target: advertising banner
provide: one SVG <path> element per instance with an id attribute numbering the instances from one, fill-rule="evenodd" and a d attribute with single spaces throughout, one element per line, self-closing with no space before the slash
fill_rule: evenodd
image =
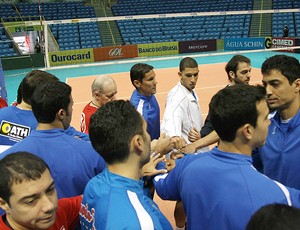
<path id="1" fill-rule="evenodd" d="M 268 49 L 272 48 L 272 37 L 265 37 L 265 48 Z"/>
<path id="2" fill-rule="evenodd" d="M 142 44 L 138 45 L 138 57 L 158 56 L 171 55 L 178 54 L 179 52 L 178 42 L 162 42 L 164 43 L 160 43 Z"/>
<path id="3" fill-rule="evenodd" d="M 212 51 L 216 51 L 217 47 L 215 38 L 214 40 L 205 40 L 187 41 L 180 41 L 179 44 L 179 53 L 188 53 L 199 52 Z"/>
<path id="4" fill-rule="evenodd" d="M 94 53 L 92 48 L 90 49 L 70 50 L 65 51 L 61 51 L 49 52 L 50 66 L 70 65 L 74 64 L 93 63 L 94 61 Z"/>
<path id="5" fill-rule="evenodd" d="M 296 46 L 296 42 L 294 38 L 280 37 L 272 37 L 271 40 L 271 48 L 286 48 L 286 49 L 280 51 L 287 52 L 295 52 L 294 49 L 290 48 L 291 47 Z"/>
<path id="6" fill-rule="evenodd" d="M 122 59 L 129 58 L 133 58 L 138 57 L 137 49 L 137 45 L 126 45 L 122 46 L 113 46 L 97 48 L 94 48 L 94 58 L 95 62 L 99 61 L 110 60 Z"/>
<path id="7" fill-rule="evenodd" d="M 263 38 L 225 38 L 224 41 L 224 50 L 228 50 L 232 51 L 239 50 L 250 50 L 261 49 L 265 49 L 265 39 Z"/>

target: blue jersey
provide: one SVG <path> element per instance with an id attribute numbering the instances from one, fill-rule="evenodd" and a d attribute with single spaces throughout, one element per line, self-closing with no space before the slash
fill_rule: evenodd
<path id="1" fill-rule="evenodd" d="M 30 134 L 32 130 L 36 129 L 38 123 L 32 111 L 30 110 L 24 110 L 19 108 L 15 106 L 7 106 L 9 107 L 2 108 L 0 111 L 0 144 L 3 145 L 13 145 L 18 142 L 22 140 Z"/>
<path id="2" fill-rule="evenodd" d="M 35 130 L 38 124 L 38 123 L 34 115 L 32 110 L 24 110 L 19 108 L 15 106 L 11 106 L 0 109 L 0 145 L 13 145 L 22 140 L 30 134 L 32 130 Z M 77 137 L 81 139 L 86 141 L 90 141 L 89 137 L 87 134 L 77 131 L 73 127 L 69 126 L 65 131 L 68 135 Z"/>
<path id="3" fill-rule="evenodd" d="M 71 136 L 73 136 L 86 141 L 90 141 L 89 135 L 85 133 L 77 131 L 74 127 L 70 126 L 65 130 L 65 133 Z"/>
<path id="4" fill-rule="evenodd" d="M 66 134 L 63 129 L 54 129 L 50 130 L 33 130 L 31 134 L 22 141 L 12 146 L 12 147 L 0 154 L 0 159 L 1 159 L 8 154 L 19 151 L 26 151 L 36 155 L 43 159 L 49 167 L 57 190 L 58 198 L 70 197 L 83 194 L 84 188 L 89 180 L 100 172 L 105 168 L 105 163 L 103 159 L 93 148 L 90 142 L 84 141 Z"/>
<path id="5" fill-rule="evenodd" d="M 252 215 L 261 207 L 267 204 L 276 203 L 290 204 L 300 208 L 300 191 L 286 187 L 279 183 L 274 181 L 260 173 L 252 166 L 252 161 L 251 157 L 244 155 L 219 151 L 216 147 L 209 152 L 196 155 L 188 155 L 177 161 L 176 167 L 168 174 L 155 176 L 154 182 L 157 193 L 162 199 L 182 200 L 187 217 L 187 229 L 192 230 L 196 230 L 200 229 L 211 230 L 215 229 L 222 230 L 240 230 L 245 228 Z"/>
<path id="6" fill-rule="evenodd" d="M 267 139 L 265 145 L 260 148 L 258 152 L 263 166 L 263 173 L 269 177 L 282 183 L 287 186 L 295 188 L 300 190 L 300 175 L 299 171 L 300 159 L 300 109 L 298 112 L 288 123 L 282 123 L 279 115 L 277 112 L 271 119 L 271 125 L 270 123 Z"/>
<path id="7" fill-rule="evenodd" d="M 143 116 L 147 123 L 147 131 L 149 134 L 151 138 L 151 140 L 160 138 L 160 110 L 156 97 L 153 95 L 149 96 L 145 96 L 141 94 L 136 90 L 134 90 L 130 99 L 130 101 L 141 115 Z"/>
<path id="8" fill-rule="evenodd" d="M 87 185 L 84 192 L 83 199 L 80 211 L 80 220 L 82 229 L 116 230 L 117 229 L 131 229 L 138 230 L 145 229 L 170 230 L 173 228 L 154 202 L 143 193 L 143 182 L 123 177 L 119 175 L 110 173 L 106 168 L 102 173 L 93 178 Z"/>

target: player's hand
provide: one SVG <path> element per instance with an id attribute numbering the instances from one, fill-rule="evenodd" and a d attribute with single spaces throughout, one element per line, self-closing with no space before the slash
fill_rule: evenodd
<path id="1" fill-rule="evenodd" d="M 181 151 L 185 153 L 192 154 L 196 152 L 197 150 L 196 145 L 194 143 L 190 143 L 192 144 L 189 144 L 181 150 Z"/>
<path id="2" fill-rule="evenodd" d="M 174 144 L 171 138 L 165 134 L 162 134 L 158 140 L 157 141 L 156 147 L 154 151 L 155 152 L 161 154 L 159 155 L 164 155 L 168 153 L 174 149 Z"/>
<path id="3" fill-rule="evenodd" d="M 194 142 L 201 138 L 201 136 L 199 132 L 194 128 L 192 128 L 189 133 L 188 135 L 188 139 L 190 142 Z"/>
<path id="4" fill-rule="evenodd" d="M 174 149 L 180 150 L 180 149 L 184 148 L 187 144 L 185 140 L 184 139 L 184 138 L 176 136 L 172 137 L 171 139 L 174 145 Z"/>
<path id="5" fill-rule="evenodd" d="M 154 176 L 154 175 L 167 173 L 167 171 L 168 170 L 164 169 L 157 170 L 156 167 L 158 163 L 163 161 L 165 160 L 165 156 L 160 156 L 160 154 L 156 154 L 155 153 L 151 154 L 149 162 L 145 164 L 142 168 L 142 177 L 147 176 Z"/>
<path id="6" fill-rule="evenodd" d="M 176 165 L 176 161 L 173 159 L 168 159 L 170 160 L 166 160 L 166 166 L 167 172 L 170 172 Z"/>

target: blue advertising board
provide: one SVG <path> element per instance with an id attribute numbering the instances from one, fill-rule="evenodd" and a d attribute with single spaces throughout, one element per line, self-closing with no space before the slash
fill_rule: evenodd
<path id="1" fill-rule="evenodd" d="M 265 49 L 265 38 L 225 38 L 224 41 L 224 50 L 228 51 L 243 50 L 252 50 L 261 49 Z"/>

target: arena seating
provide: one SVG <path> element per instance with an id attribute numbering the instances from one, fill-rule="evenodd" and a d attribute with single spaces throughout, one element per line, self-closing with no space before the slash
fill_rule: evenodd
<path id="1" fill-rule="evenodd" d="M 6 21 L 15 21 L 14 17 L 18 16 L 17 15 L 17 13 L 14 9 L 11 4 L 0 4 L 0 16 L 1 20 Z"/>
<path id="2" fill-rule="evenodd" d="M 60 47 L 60 50 L 66 50 L 86 48 L 101 47 L 102 45 L 100 33 L 97 22 L 89 22 L 87 23 L 83 23 L 77 24 L 79 23 L 65 24 L 56 24 L 51 26 L 51 28 L 53 35 L 57 40 Z"/>
<path id="3" fill-rule="evenodd" d="M 49 2 L 45 3 L 41 3 L 41 7 L 42 15 L 45 19 L 46 20 L 58 20 L 74 18 L 79 18 L 94 17 L 96 16 L 94 10 L 95 9 L 91 6 L 84 6 L 82 2 Z M 19 3 L 16 5 L 19 11 L 23 18 L 23 20 L 30 20 L 31 17 L 35 17 L 35 19 L 39 20 L 39 11 L 38 4 L 36 3 Z"/>
<path id="4" fill-rule="evenodd" d="M 15 51 L 14 51 L 12 42 L 11 42 L 7 36 L 6 37 L 5 31 L 1 24 L 0 25 L 0 57 L 11 56 L 12 56 L 16 55 Z M 8 20 L 11 18 L 16 16 L 16 13 L 11 6 L 11 4 L 0 4 L 0 11 L 1 19 L 4 20 Z"/>
<path id="5" fill-rule="evenodd" d="M 283 30 L 285 26 L 289 26 L 289 37 L 300 37 L 300 13 L 284 13 L 276 14 L 276 13 L 272 15 L 272 35 L 275 36 L 279 36 L 279 37 L 283 36 Z M 273 0 L 273 9 L 287 9 L 300 8 L 300 1 L 298 0 L 288 0 L 284 1 L 278 0 Z"/>
<path id="6" fill-rule="evenodd" d="M 251 19 L 251 15 L 226 15 L 222 16 L 185 17 L 172 18 L 152 19 L 130 20 L 118 21 L 118 25 L 125 44 L 148 43 L 154 42 L 173 41 L 198 40 L 205 39 L 220 39 L 234 37 L 248 37 Z M 224 1 L 223 4 L 211 4 L 207 1 L 200 2 L 195 0 L 190 0 L 186 1 L 182 0 L 150 0 L 146 2 L 138 0 L 119 0 L 117 4 L 112 7 L 113 12 L 115 16 L 128 15 L 160 14 L 173 13 L 198 12 L 229 11 L 248 10 L 252 10 L 252 0 L 244 0 L 237 2 L 233 0 Z"/>
<path id="7" fill-rule="evenodd" d="M 101 37 L 97 22 L 90 22 L 88 23 L 83 23 L 79 24 L 75 23 L 70 24 L 50 25 L 51 30 L 61 50 L 68 50 L 86 48 L 101 47 L 102 45 Z M 59 20 L 75 18 L 87 18 L 96 17 L 96 16 L 93 6 L 84 6 L 82 2 L 49 2 L 47 3 L 41 3 L 41 7 L 42 15 L 45 20 Z M 19 3 L 15 5 L 7 4 L 0 4 L 0 11 L 1 19 L 6 22 L 36 20 L 40 20 L 39 8 L 37 3 Z M 3 27 L 0 31 L 0 56 L 10 56 L 17 55 L 13 48 L 12 43 L 5 33 Z"/>
<path id="8" fill-rule="evenodd" d="M 11 40 L 8 39 L 5 33 L 5 31 L 3 27 L 0 27 L 0 57 L 13 56 L 17 55 L 13 48 L 13 44 Z"/>
<path id="9" fill-rule="evenodd" d="M 99 29 L 97 23 L 92 22 L 90 23 L 81 23 L 80 25 L 76 23 L 68 24 L 57 24 L 50 26 L 52 32 L 58 43 L 61 50 L 69 50 L 85 48 L 100 47 L 102 46 L 101 38 Z M 96 15 L 93 6 L 85 6 L 80 2 L 50 2 L 48 3 L 41 3 L 41 8 L 43 16 L 46 20 L 60 20 L 74 18 L 87 18 L 96 17 Z M 28 18 L 29 18 L 33 15 L 38 15 L 38 6 L 35 2 L 30 4 L 18 4 L 19 9 L 21 14 Z"/>

